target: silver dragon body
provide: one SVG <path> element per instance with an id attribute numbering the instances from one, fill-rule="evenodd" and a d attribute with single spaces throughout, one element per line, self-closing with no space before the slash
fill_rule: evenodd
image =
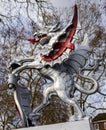
<path id="1" fill-rule="evenodd" d="M 94 62 L 91 67 L 90 63 L 87 63 L 88 60 L 91 54 L 91 52 L 90 50 L 85 48 L 86 47 L 83 47 L 77 50 L 72 53 L 70 53 L 69 57 L 65 59 L 65 60 L 60 63 L 58 63 L 51 67 L 50 65 L 45 66 L 39 70 L 42 75 L 43 76 L 51 80 L 52 82 L 50 85 L 45 88 L 43 92 L 44 98 L 44 100 L 42 104 L 37 108 L 35 108 L 34 113 L 36 112 L 45 106 L 49 101 L 49 97 L 50 99 L 51 95 L 56 95 L 58 96 L 66 103 L 73 106 L 78 113 L 78 115 L 77 119 L 80 119 L 84 117 L 85 116 L 77 102 L 74 97 L 75 90 L 77 90 L 88 95 L 96 92 L 98 88 L 98 84 L 95 79 L 86 75 L 83 73 L 88 70 L 92 71 L 96 69 L 98 65 L 97 62 Z M 88 82 L 88 89 L 89 87 L 89 83 L 93 84 L 92 85 L 92 87 L 88 90 L 84 88 L 73 79 L 78 76 L 83 81 Z M 84 69 L 84 72 L 83 71 Z"/>
<path id="2" fill-rule="evenodd" d="M 81 46 L 77 49 L 73 51 L 70 50 L 70 47 L 67 43 L 68 47 L 69 48 L 64 49 L 64 51 L 63 52 L 59 50 L 59 48 L 54 49 L 55 47 L 53 46 L 57 45 L 61 46 L 62 45 L 57 44 L 60 39 L 65 39 L 70 33 L 70 28 L 72 28 L 72 22 L 69 22 L 69 23 L 62 31 L 58 32 L 53 31 L 48 34 L 48 37 L 42 39 L 39 43 L 36 49 L 36 54 L 32 57 L 25 59 L 19 61 L 11 64 L 9 68 L 13 70 L 12 71 L 9 75 L 8 82 L 9 86 L 17 86 L 16 89 L 15 97 L 16 103 L 18 107 L 22 117 L 24 121 L 25 119 L 24 115 L 26 114 L 27 118 L 28 119 L 32 121 L 33 119 L 38 120 L 37 115 L 39 118 L 39 111 L 50 103 L 50 98 L 52 95 L 56 95 L 60 97 L 63 101 L 69 105 L 73 106 L 77 112 L 77 118 L 75 119 L 79 120 L 82 119 L 85 115 L 82 111 L 79 105 L 74 96 L 75 90 L 77 90 L 88 95 L 88 94 L 92 94 L 96 92 L 98 88 L 98 84 L 95 79 L 86 75 L 85 74 L 86 71 L 94 71 L 98 66 L 97 62 L 95 60 L 91 60 L 94 62 L 90 63 L 89 60 L 92 56 L 92 50 L 87 46 L 79 45 Z M 20 86 L 18 85 L 19 75 L 22 71 L 26 69 L 30 69 L 30 68 L 38 70 L 41 75 L 52 81 L 49 85 L 44 88 L 43 94 L 44 98 L 42 104 L 37 107 L 33 110 L 31 110 L 30 105 L 30 97 L 26 88 L 24 88 L 27 94 L 27 99 L 22 101 L 23 97 L 19 94 L 21 90 L 24 96 L 24 93 L 23 88 L 19 87 Z M 78 38 L 77 39 L 77 34 L 81 28 L 80 27 L 78 23 L 77 25 L 74 36 L 71 42 L 74 43 Z M 75 79 L 78 79 L 82 81 L 87 83 L 89 89 L 84 88 L 82 84 L 78 82 L 79 81 Z M 47 55 L 43 57 L 40 55 L 45 55 L 45 54 Z M 51 59 L 51 54 L 55 55 L 54 56 L 53 55 Z M 37 37 L 37 35 L 42 35 L 40 34 L 36 34 Z M 34 118 L 36 117 L 37 119 Z"/>

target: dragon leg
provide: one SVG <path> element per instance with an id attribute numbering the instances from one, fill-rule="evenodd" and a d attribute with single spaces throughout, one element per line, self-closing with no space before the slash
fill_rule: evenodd
<path id="1" fill-rule="evenodd" d="M 57 91 L 57 95 L 67 104 L 70 106 L 73 106 L 74 110 L 74 120 L 80 120 L 85 116 L 83 111 L 81 109 L 78 103 L 75 99 L 76 98 L 70 98 L 69 94 L 68 96 L 67 93 L 64 91 Z M 75 114 L 75 112 L 76 112 L 76 113 Z"/>
<path id="2" fill-rule="evenodd" d="M 82 110 L 79 105 L 78 102 L 75 100 L 75 98 L 72 99 L 70 99 L 70 105 L 72 105 L 74 107 L 74 115 L 76 115 L 76 117 L 74 116 L 75 117 L 75 120 L 81 120 L 85 116 L 84 112 Z M 76 111 L 77 113 L 75 113 Z M 76 114 L 77 114 L 77 115 Z"/>
<path id="3" fill-rule="evenodd" d="M 31 114 L 30 113 L 30 118 L 36 117 L 40 118 L 41 117 L 41 113 L 39 111 L 44 108 L 50 104 L 49 98 L 53 92 L 53 86 L 51 85 L 47 87 L 46 87 L 43 92 L 43 97 L 44 95 L 43 101 L 39 106 L 34 109 L 33 110 Z"/>

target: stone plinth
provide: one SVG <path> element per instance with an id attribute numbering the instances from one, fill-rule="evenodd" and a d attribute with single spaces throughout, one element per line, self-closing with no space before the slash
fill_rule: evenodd
<path id="1" fill-rule="evenodd" d="M 39 126 L 26 128 L 16 129 L 19 130 L 94 130 L 92 126 L 92 124 L 89 119 L 84 119 L 80 121 L 76 121 L 61 123 L 53 124 L 49 125 Z"/>

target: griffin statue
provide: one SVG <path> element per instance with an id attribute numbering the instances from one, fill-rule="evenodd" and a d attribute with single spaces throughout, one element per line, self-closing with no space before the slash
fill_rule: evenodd
<path id="1" fill-rule="evenodd" d="M 81 29 L 81 27 L 79 23 L 77 5 L 75 5 L 74 8 L 74 14 L 72 20 L 68 23 L 66 27 L 61 30 L 60 29 L 58 24 L 52 27 L 49 31 L 45 33 L 44 31 L 40 32 L 36 32 L 33 39 L 29 39 L 30 42 L 37 45 L 36 48 L 36 54 L 32 57 L 27 58 L 29 59 L 23 59 L 16 62 L 11 63 L 9 67 L 9 71 L 8 80 L 9 88 L 14 88 L 14 96 L 15 102 L 20 113 L 22 119 L 26 127 L 39 124 L 38 123 L 38 119 L 40 118 L 40 114 L 39 111 L 50 103 L 50 98 L 52 95 L 56 95 L 66 103 L 74 107 L 74 108 L 77 113 L 77 117 L 76 115 L 75 120 L 80 120 L 85 117 L 85 114 L 84 114 L 74 96 L 74 94 L 76 89 L 81 92 L 87 94 L 92 94 L 96 92 L 98 88 L 98 84 L 96 80 L 95 79 L 91 77 L 86 75 L 86 71 L 94 71 L 98 66 L 98 65 L 97 61 L 93 59 L 92 53 L 92 49 L 89 48 L 89 46 L 80 44 L 77 48 L 76 43 L 78 39 L 78 36 L 77 36 Z M 44 97 L 42 102 L 39 106 L 32 110 L 30 107 L 30 102 L 31 98 L 27 87 L 21 87 L 19 83 L 18 82 L 20 78 L 20 74 L 23 70 L 27 69 L 31 69 L 30 68 L 38 70 L 41 75 L 50 80 L 52 80 L 50 84 L 44 88 L 43 95 Z M 80 84 L 78 80 L 86 82 L 88 86 L 86 87 Z"/>

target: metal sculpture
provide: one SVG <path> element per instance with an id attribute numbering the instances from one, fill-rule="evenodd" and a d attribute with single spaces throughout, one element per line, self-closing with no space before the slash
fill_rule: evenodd
<path id="1" fill-rule="evenodd" d="M 92 71 L 97 68 L 98 64 L 93 59 L 91 64 L 89 61 L 90 58 L 92 58 L 92 50 L 87 46 L 81 46 L 80 48 L 76 49 L 74 44 L 77 39 L 77 34 L 80 29 L 81 29 L 78 23 L 78 15 L 77 6 L 75 5 L 73 18 L 64 29 L 60 31 L 60 29 L 57 25 L 51 29 L 48 33 L 40 32 L 42 33 L 35 33 L 34 35 L 34 39 L 30 39 L 28 40 L 34 44 L 37 44 L 37 54 L 30 58 L 21 60 L 10 64 L 9 69 L 8 83 L 10 88 L 14 88 L 15 89 L 14 96 L 16 104 L 25 125 L 26 126 L 38 125 L 38 120 L 40 116 L 40 115 L 39 111 L 50 103 L 49 97 L 50 99 L 51 95 L 57 95 L 66 103 L 73 106 L 76 110 L 78 115 L 77 116 L 76 120 L 81 120 L 85 116 L 80 107 L 78 103 L 74 97 L 74 94 L 76 89 L 83 93 L 88 94 L 92 94 L 96 92 L 98 88 L 98 84 L 97 84 L 96 80 L 91 77 L 84 75 L 84 72 L 87 70 Z M 52 82 L 51 84 L 44 89 L 43 94 L 44 98 L 42 104 L 33 110 L 30 107 L 30 98 L 31 98 L 28 90 L 27 87 L 21 87 L 18 82 L 20 77 L 20 73 L 24 70 L 29 68 L 36 69 L 45 77 L 51 80 Z M 89 88 L 88 90 L 83 87 L 79 85 L 77 81 L 74 80 L 78 78 L 83 81 L 88 83 Z"/>

